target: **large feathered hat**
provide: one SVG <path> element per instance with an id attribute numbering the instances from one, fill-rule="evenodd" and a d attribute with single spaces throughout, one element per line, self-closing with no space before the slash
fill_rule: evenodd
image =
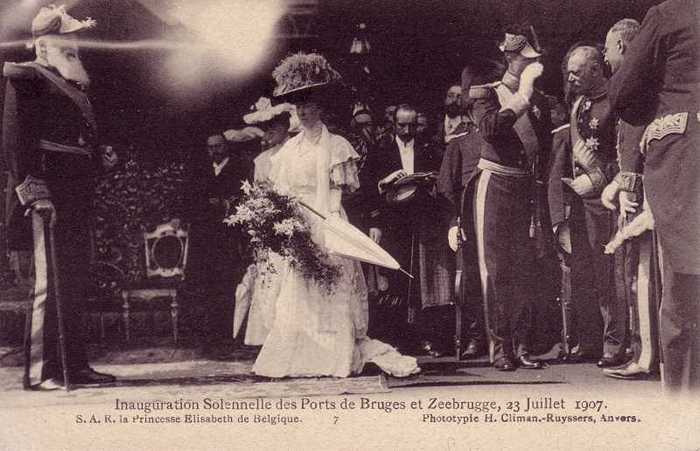
<path id="1" fill-rule="evenodd" d="M 276 84 L 273 94 L 275 98 L 292 103 L 311 94 L 339 84 L 342 77 L 328 62 L 325 57 L 317 53 L 300 53 L 286 57 L 275 69 L 272 74 Z"/>
<path id="2" fill-rule="evenodd" d="M 96 26 L 96 21 L 90 18 L 81 21 L 74 18 L 68 14 L 64 5 L 58 6 L 52 4 L 41 8 L 33 20 L 31 26 L 32 35 L 35 39 L 41 36 L 52 34 L 68 34 L 92 28 Z"/>

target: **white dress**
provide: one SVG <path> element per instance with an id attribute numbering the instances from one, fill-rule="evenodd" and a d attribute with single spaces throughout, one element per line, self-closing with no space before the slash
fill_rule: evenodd
<path id="1" fill-rule="evenodd" d="M 274 302 L 279 294 L 280 284 L 280 275 L 275 270 L 279 271 L 282 267 L 281 257 L 271 252 L 267 264 L 251 264 L 248 269 L 236 293 L 236 304 L 243 303 L 249 306 L 244 344 L 258 347 L 264 343 L 274 320 Z M 269 181 L 272 164 L 272 158 L 278 151 L 281 146 L 276 146 L 261 153 L 254 161 L 255 167 L 254 178 L 255 182 Z M 245 311 L 241 308 L 239 314 L 244 315 Z"/>
<path id="2" fill-rule="evenodd" d="M 406 376 L 419 371 L 414 358 L 401 356 L 389 345 L 367 338 L 367 289 L 360 263 L 343 257 L 331 256 L 333 263 L 341 266 L 339 282 L 330 293 L 311 280 L 306 279 L 294 269 L 283 263 L 279 273 L 279 290 L 274 301 L 274 321 L 253 368 L 256 374 L 271 377 L 295 376 L 300 377 L 330 376 L 343 377 L 360 372 L 366 362 L 373 361 L 386 371 L 397 376 Z M 346 216 L 340 204 L 341 189 L 354 190 L 359 187 L 355 162 L 359 156 L 344 138 L 330 133 L 324 126 L 319 141 L 315 145 L 304 139 L 304 131 L 286 143 L 274 158 L 271 179 L 277 189 L 296 197 L 325 214 Z M 314 215 L 307 218 L 312 225 L 312 237 L 322 247 L 326 238 L 320 221 Z"/>

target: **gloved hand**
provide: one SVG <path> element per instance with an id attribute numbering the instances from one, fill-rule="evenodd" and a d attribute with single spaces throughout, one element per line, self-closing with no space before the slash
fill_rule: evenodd
<path id="1" fill-rule="evenodd" d="M 628 213 L 632 214 L 636 212 L 639 204 L 636 200 L 636 196 L 632 193 L 627 191 L 619 191 L 619 201 L 621 213 L 627 214 Z"/>
<path id="2" fill-rule="evenodd" d="M 520 82 L 518 91 L 524 98 L 528 100 L 531 98 L 534 91 L 534 81 L 541 76 L 543 72 L 543 65 L 539 62 L 534 62 L 526 66 L 520 76 Z"/>
<path id="3" fill-rule="evenodd" d="M 463 243 L 466 238 L 463 232 L 460 231 L 459 227 L 454 226 L 449 229 L 448 234 L 448 243 L 450 248 L 455 252 L 457 251 L 459 244 L 459 238 L 460 238 L 459 234 L 461 233 L 461 239 Z"/>
<path id="4" fill-rule="evenodd" d="M 582 197 L 585 197 L 594 192 L 595 188 L 590 178 L 585 174 L 579 176 L 574 179 L 568 178 L 562 178 L 562 181 L 566 184 L 577 194 Z"/>
<path id="5" fill-rule="evenodd" d="M 561 223 L 554 228 L 554 234 L 561 249 L 568 254 L 572 254 L 571 234 L 569 225 L 566 223 Z"/>
<path id="6" fill-rule="evenodd" d="M 617 209 L 615 202 L 618 196 L 619 191 L 620 193 L 619 184 L 615 181 L 613 181 L 606 186 L 601 195 L 601 200 L 604 206 L 609 209 L 613 211 Z"/>
<path id="7" fill-rule="evenodd" d="M 369 229 L 369 236 L 375 243 L 379 244 L 381 241 L 382 234 L 381 229 L 373 227 Z"/>

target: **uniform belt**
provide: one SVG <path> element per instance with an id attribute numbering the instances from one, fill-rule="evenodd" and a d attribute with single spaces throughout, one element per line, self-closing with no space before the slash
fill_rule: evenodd
<path id="1" fill-rule="evenodd" d="M 39 148 L 42 150 L 56 152 L 67 153 L 84 156 L 91 156 L 92 152 L 90 148 L 81 147 L 65 145 L 42 139 L 43 140 L 39 140 Z"/>
<path id="2" fill-rule="evenodd" d="M 532 175 L 530 172 L 520 168 L 506 166 L 481 158 L 478 163 L 478 167 L 483 170 L 488 170 L 496 174 L 509 177 L 524 178 L 531 177 Z"/>

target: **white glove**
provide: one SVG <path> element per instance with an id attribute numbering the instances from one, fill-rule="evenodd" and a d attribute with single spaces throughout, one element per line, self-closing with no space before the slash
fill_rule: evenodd
<path id="1" fill-rule="evenodd" d="M 529 100 L 534 92 L 534 84 L 535 80 L 541 76 L 543 72 L 543 65 L 538 62 L 534 62 L 526 66 L 520 76 L 520 82 L 518 92 L 522 95 Z"/>
<path id="2" fill-rule="evenodd" d="M 568 254 L 572 254 L 571 234 L 569 224 L 563 223 L 555 227 L 554 233 L 558 242 L 559 246 Z"/>
<path id="3" fill-rule="evenodd" d="M 374 228 L 369 228 L 369 237 L 377 244 L 381 243 L 382 234 L 381 229 L 372 227 Z"/>
<path id="4" fill-rule="evenodd" d="M 461 233 L 461 240 L 462 242 L 466 241 L 466 237 L 463 231 L 460 231 L 459 227 L 454 226 L 449 229 L 448 234 L 448 243 L 450 248 L 455 252 L 457 251 L 459 244 L 459 238 L 460 238 L 458 234 Z"/>
<path id="5" fill-rule="evenodd" d="M 617 208 L 615 202 L 619 192 L 619 184 L 615 181 L 613 181 L 606 186 L 601 195 L 601 201 L 605 207 L 611 210 L 616 210 Z"/>
<path id="6" fill-rule="evenodd" d="M 568 178 L 562 178 L 562 181 L 566 184 L 577 194 L 582 197 L 584 197 L 593 192 L 595 188 L 589 176 L 585 174 L 579 176 L 574 179 Z"/>
<path id="7" fill-rule="evenodd" d="M 626 191 L 620 191 L 619 196 L 619 200 L 621 212 L 628 213 L 636 213 L 639 203 L 633 200 L 634 194 Z"/>

